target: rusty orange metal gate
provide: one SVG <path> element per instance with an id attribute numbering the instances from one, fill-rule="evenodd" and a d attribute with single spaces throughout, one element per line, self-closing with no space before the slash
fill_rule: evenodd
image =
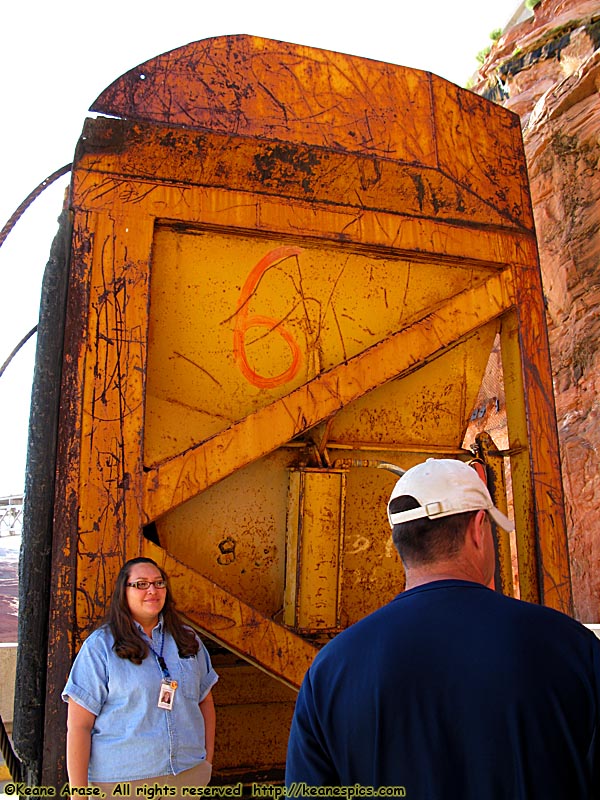
<path id="1" fill-rule="evenodd" d="M 78 145 L 69 200 L 73 226 L 55 506 L 53 578 L 43 783 L 60 777 L 64 713 L 58 695 L 77 647 L 101 614 L 121 562 L 142 552 L 155 558 L 171 575 L 179 608 L 211 640 L 219 673 L 216 778 L 222 781 L 281 776 L 294 692 L 321 642 L 390 599 L 403 588 L 402 569 L 390 542 L 384 506 L 395 476 L 372 467 L 382 460 L 407 467 L 431 455 L 465 458 L 464 435 L 494 343 L 501 344 L 510 444 L 501 455 L 487 439 L 481 453 L 489 462 L 509 464 L 513 487 L 521 597 L 569 611 L 571 599 L 554 410 L 538 259 L 519 124 L 516 115 L 425 72 L 259 38 L 240 36 L 200 41 L 151 60 L 120 78 L 97 99 Z M 498 588 L 513 591 L 505 568 Z"/>

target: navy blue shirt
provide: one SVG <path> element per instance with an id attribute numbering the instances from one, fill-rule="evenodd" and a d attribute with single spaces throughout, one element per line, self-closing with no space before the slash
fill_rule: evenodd
<path id="1" fill-rule="evenodd" d="M 600 641 L 582 625 L 555 610 L 510 599 L 476 583 L 448 579 L 426 584 L 400 594 L 394 601 L 344 631 L 321 650 L 306 675 L 298 697 L 288 745 L 286 784 L 303 783 L 314 786 L 403 787 L 408 800 L 552 800 L 556 798 L 575 800 L 600 797 Z"/>

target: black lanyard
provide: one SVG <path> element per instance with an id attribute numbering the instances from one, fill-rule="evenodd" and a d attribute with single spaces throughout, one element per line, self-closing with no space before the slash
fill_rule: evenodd
<path id="1" fill-rule="evenodd" d="M 171 677 L 167 666 L 163 656 L 164 646 L 164 630 L 162 631 L 160 653 L 157 652 L 153 647 L 151 639 L 150 640 L 148 636 L 149 642 L 149 646 L 156 659 L 164 679 L 170 681 Z"/>

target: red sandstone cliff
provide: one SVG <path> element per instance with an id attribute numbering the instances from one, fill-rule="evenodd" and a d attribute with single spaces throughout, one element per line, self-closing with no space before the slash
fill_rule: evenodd
<path id="1" fill-rule="evenodd" d="M 474 90 L 514 110 L 521 116 L 546 298 L 561 449 L 576 617 L 588 623 L 600 619 L 600 328 L 600 0 L 542 0 L 531 17 L 507 31 L 495 46 L 478 74 Z"/>

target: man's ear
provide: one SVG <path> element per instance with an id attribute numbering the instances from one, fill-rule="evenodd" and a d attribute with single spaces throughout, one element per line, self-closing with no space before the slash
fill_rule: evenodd
<path id="1" fill-rule="evenodd" d="M 478 550 L 482 549 L 484 544 L 485 526 L 487 512 L 483 510 L 479 510 L 472 518 L 467 529 L 467 536 L 470 536 L 473 546 Z"/>

